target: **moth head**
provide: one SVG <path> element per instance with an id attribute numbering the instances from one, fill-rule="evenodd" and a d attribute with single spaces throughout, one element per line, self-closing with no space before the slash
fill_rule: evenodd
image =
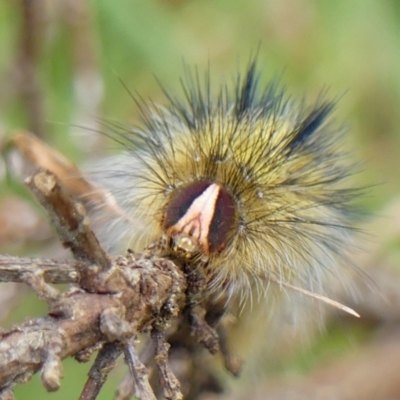
<path id="1" fill-rule="evenodd" d="M 236 204 L 232 194 L 222 185 L 211 181 L 201 180 L 192 182 L 175 189 L 165 207 L 162 220 L 162 230 L 170 239 L 172 251 L 178 256 L 184 258 L 191 258 L 196 255 L 200 255 L 203 260 L 222 251 L 230 242 L 235 229 Z"/>

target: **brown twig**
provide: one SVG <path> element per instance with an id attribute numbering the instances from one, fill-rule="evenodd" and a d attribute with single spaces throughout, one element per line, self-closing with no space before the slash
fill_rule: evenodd
<path id="1" fill-rule="evenodd" d="M 117 389 L 115 395 L 114 400 L 129 400 L 134 395 L 135 387 L 133 377 L 129 372 L 124 377 Z M 140 359 L 145 366 L 148 367 L 153 359 L 155 352 L 155 345 L 154 341 L 147 341 L 145 346 L 140 355 Z"/>
<path id="2" fill-rule="evenodd" d="M 155 343 L 156 348 L 156 352 L 155 361 L 158 369 L 158 373 L 160 381 L 160 384 L 163 389 L 163 394 L 166 399 L 171 400 L 182 400 L 183 398 L 182 394 L 180 390 L 180 384 L 171 369 L 168 362 L 168 352 L 170 345 L 166 342 L 165 333 L 162 331 L 157 330 L 153 330 L 152 337 Z"/>
<path id="3" fill-rule="evenodd" d="M 53 174 L 47 171 L 41 171 L 28 180 L 28 184 L 48 213 L 64 245 L 70 248 L 76 260 L 72 262 L 59 262 L 58 267 L 64 266 L 66 271 L 58 271 L 53 260 L 23 260 L 13 257 L 1 257 L 0 264 L 3 268 L 2 279 L 28 283 L 48 305 L 51 311 L 48 316 L 26 322 L 0 335 L 0 393 L 7 394 L 14 385 L 28 380 L 32 374 L 40 370 L 43 384 L 50 391 L 58 389 L 62 375 L 62 359 L 74 355 L 87 359 L 92 351 L 104 343 L 125 343 L 124 352 L 132 357 L 132 337 L 156 323 L 161 326 L 170 318 L 178 315 L 185 302 L 186 281 L 182 272 L 170 261 L 154 257 L 150 259 L 130 254 L 126 257 L 111 258 L 104 252 L 90 228 L 88 219 L 82 206 L 71 198 Z M 93 370 L 93 377 L 87 386 L 92 386 L 83 395 L 95 397 L 107 375 L 107 371 L 117 351 L 111 356 L 101 355 Z M 62 294 L 47 282 L 76 282 L 80 285 Z"/>
<path id="4" fill-rule="evenodd" d="M 87 180 L 77 166 L 60 153 L 39 138 L 35 135 L 27 131 L 21 130 L 14 135 L 10 142 L 10 146 L 17 149 L 29 171 L 29 174 L 39 169 L 47 170 L 53 173 L 74 198 L 79 198 L 83 203 L 86 208 L 100 207 L 110 216 L 128 218 L 116 202 L 113 196 L 104 188 L 95 185 Z"/>
<path id="5" fill-rule="evenodd" d="M 57 284 L 68 283 L 78 283 L 80 276 L 79 270 L 82 268 L 78 266 L 80 262 L 75 260 L 52 260 L 48 259 L 26 258 L 7 256 L 0 255 L 0 282 L 24 282 L 23 276 L 29 272 L 35 271 L 40 271 L 45 282 Z"/>
<path id="6" fill-rule="evenodd" d="M 87 293 L 77 289 L 58 296 L 43 296 L 49 301 L 50 314 L 46 317 L 28 321 L 14 329 L 1 335 L 0 364 L 0 388 L 6 388 L 27 380 L 32 374 L 40 369 L 44 371 L 42 378 L 46 387 L 55 389 L 59 386 L 59 373 L 51 374 L 47 371 L 54 371 L 54 365 L 58 365 L 61 360 L 93 346 L 98 342 L 110 340 L 108 332 L 113 331 L 114 336 L 118 336 L 118 331 L 113 327 L 108 326 L 107 318 L 103 318 L 105 310 L 119 310 L 121 318 L 137 332 L 147 328 L 161 313 L 161 309 L 171 296 L 176 297 L 175 289 L 185 287 L 183 275 L 176 271 L 181 280 L 178 286 L 166 270 L 163 260 L 134 260 L 119 258 L 113 267 L 113 274 L 121 275 L 119 291 L 112 294 Z M 110 274 L 110 282 L 115 281 Z M 108 286 L 103 282 L 103 288 Z M 121 333 L 121 340 L 125 339 Z M 35 289 L 40 290 L 36 284 Z"/>
<path id="7" fill-rule="evenodd" d="M 88 219 L 85 211 L 82 205 L 74 200 L 61 186 L 53 173 L 42 171 L 30 178 L 26 180 L 26 184 L 32 191 L 40 203 L 46 210 L 50 217 L 52 224 L 55 228 L 62 243 L 66 247 L 70 248 L 76 260 L 86 260 L 98 265 L 103 270 L 110 268 L 110 261 L 107 255 L 100 245 L 97 239 L 90 228 Z"/>
<path id="8" fill-rule="evenodd" d="M 190 307 L 189 316 L 192 333 L 198 340 L 211 354 L 215 354 L 219 351 L 220 345 L 218 336 L 215 330 L 206 322 L 205 318 L 206 312 L 205 308 L 200 306 Z"/>
<path id="9" fill-rule="evenodd" d="M 110 371 L 114 368 L 117 359 L 120 355 L 122 351 L 121 345 L 119 345 L 116 343 L 106 343 L 102 348 L 98 354 L 96 358 L 95 362 L 89 372 L 89 377 L 81 394 L 79 400 L 95 400 L 107 378 Z"/>
<path id="10" fill-rule="evenodd" d="M 134 379 L 135 387 L 135 395 L 142 400 L 157 400 L 150 385 L 148 379 L 148 373 L 147 369 L 141 361 L 134 344 L 134 339 L 130 339 L 128 344 L 125 348 L 125 358 Z"/>
<path id="11" fill-rule="evenodd" d="M 16 148 L 23 158 L 24 162 L 28 163 L 36 170 L 40 168 L 50 171 L 56 175 L 70 193 L 78 195 L 86 195 L 93 191 L 93 187 L 85 180 L 80 171 L 72 162 L 35 135 L 25 130 L 20 130 L 14 134 L 11 140 L 11 144 Z M 104 198 L 99 200 L 104 200 Z"/>

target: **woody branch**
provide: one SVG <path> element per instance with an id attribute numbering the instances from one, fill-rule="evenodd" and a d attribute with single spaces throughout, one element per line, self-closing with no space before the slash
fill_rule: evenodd
<path id="1" fill-rule="evenodd" d="M 165 321 L 177 315 L 185 303 L 186 282 L 182 273 L 171 261 L 153 257 L 151 259 L 134 255 L 112 258 L 105 253 L 91 230 L 83 207 L 72 199 L 53 174 L 47 171 L 40 171 L 26 182 L 39 201 L 45 208 L 63 244 L 71 250 L 75 259 L 68 261 L 26 259 L 0 256 L 0 281 L 24 282 L 31 286 L 49 306 L 49 314 L 44 317 L 27 321 L 0 335 L 0 396 L 10 396 L 12 387 L 19 383 L 25 382 L 36 372 L 41 371 L 41 379 L 48 390 L 57 390 L 62 376 L 62 359 L 73 355 L 80 360 L 88 359 L 90 353 L 108 343 L 118 343 L 124 345 L 126 358 L 131 370 L 135 367 L 129 354 L 136 354 L 131 341 L 139 332 L 161 326 L 160 321 Z M 136 394 L 140 399 L 155 398 L 146 382 L 148 376 L 143 371 L 136 384 Z M 104 376 L 94 385 L 87 385 L 81 399 L 95 398 Z M 60 292 L 48 283 L 74 283 L 67 292 Z M 179 386 L 175 385 L 170 398 L 180 398 Z M 93 391 L 90 386 L 97 386 Z"/>

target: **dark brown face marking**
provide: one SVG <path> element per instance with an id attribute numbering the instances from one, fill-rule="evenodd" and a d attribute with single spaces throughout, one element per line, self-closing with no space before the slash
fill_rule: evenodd
<path id="1" fill-rule="evenodd" d="M 204 253 L 208 254 L 222 250 L 225 246 L 228 239 L 228 235 L 234 224 L 235 208 L 235 204 L 233 199 L 229 192 L 221 186 L 213 182 L 199 181 L 177 190 L 177 192 L 172 198 L 165 210 L 162 227 L 168 235 L 185 235 L 193 239 Z"/>

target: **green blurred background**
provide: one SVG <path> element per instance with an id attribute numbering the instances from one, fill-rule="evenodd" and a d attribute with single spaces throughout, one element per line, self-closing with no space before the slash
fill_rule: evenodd
<path id="1" fill-rule="evenodd" d="M 114 119 L 128 125 L 136 121 L 137 113 L 133 102 L 125 86 L 132 92 L 159 102 L 164 101 L 157 79 L 170 91 L 179 91 L 184 62 L 205 72 L 210 66 L 214 83 L 224 80 L 229 82 L 257 51 L 264 81 L 279 74 L 291 94 L 312 100 L 326 87 L 333 98 L 340 98 L 336 116 L 349 127 L 348 144 L 354 151 L 356 159 L 365 161 L 357 178 L 361 185 L 376 185 L 363 201 L 363 207 L 376 212 L 400 193 L 400 2 L 368 0 L 148 0 L 35 0 L 0 0 L 0 139 L 4 141 L 17 129 L 24 128 L 35 132 L 78 164 L 101 156 L 114 146 L 95 132 L 101 130 L 98 118 Z M 65 364 L 65 378 L 59 392 L 47 396 L 38 378 L 16 390 L 17 399 L 62 399 L 77 398 L 86 378 L 85 373 L 88 367 L 68 360 Z M 40 314 L 33 294 L 13 314 L 13 321 Z M 99 399 L 110 399 L 116 384 L 113 380 L 107 384 Z M 6 181 L 3 167 L 0 185 L 2 196 L 14 190 Z"/>

